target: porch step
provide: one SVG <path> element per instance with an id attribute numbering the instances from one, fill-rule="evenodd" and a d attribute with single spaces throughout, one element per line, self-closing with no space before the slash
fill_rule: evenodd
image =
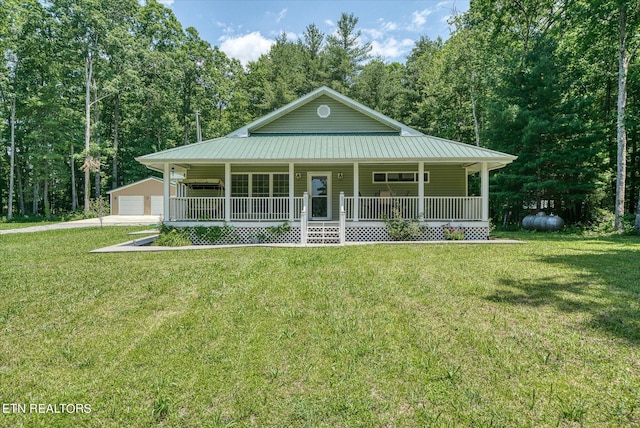
<path id="1" fill-rule="evenodd" d="M 340 228 L 338 222 L 310 222 L 307 227 L 307 243 L 312 244 L 340 244 Z"/>

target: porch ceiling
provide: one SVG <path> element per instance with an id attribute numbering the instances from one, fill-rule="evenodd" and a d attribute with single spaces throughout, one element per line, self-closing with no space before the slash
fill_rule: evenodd
<path id="1" fill-rule="evenodd" d="M 174 148 L 140 157 L 136 160 L 152 169 L 161 170 L 164 163 L 181 164 L 244 163 L 275 163 L 298 162 L 338 163 L 353 162 L 373 163 L 414 162 L 422 161 L 432 163 L 460 163 L 474 165 L 484 162 L 488 163 L 490 169 L 500 168 L 516 159 L 515 156 L 479 147 L 425 135 L 417 136 L 404 136 L 388 134 L 380 135 L 337 135 L 333 134 L 297 135 L 253 135 L 249 137 L 224 137 Z"/>

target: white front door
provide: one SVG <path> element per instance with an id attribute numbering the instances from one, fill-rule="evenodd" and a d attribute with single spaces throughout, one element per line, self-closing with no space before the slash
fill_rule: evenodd
<path id="1" fill-rule="evenodd" d="M 311 220 L 331 220 L 331 172 L 319 172 L 321 173 L 310 172 L 308 175 L 309 211 Z"/>

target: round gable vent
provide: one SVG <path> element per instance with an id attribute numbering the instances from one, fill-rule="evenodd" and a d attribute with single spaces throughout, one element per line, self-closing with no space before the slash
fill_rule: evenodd
<path id="1" fill-rule="evenodd" d="M 317 113 L 320 118 L 326 118 L 330 116 L 331 110 L 329 106 L 325 105 L 320 105 L 317 109 Z"/>

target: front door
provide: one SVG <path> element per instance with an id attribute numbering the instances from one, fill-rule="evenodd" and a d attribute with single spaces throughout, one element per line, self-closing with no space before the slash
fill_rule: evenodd
<path id="1" fill-rule="evenodd" d="M 309 173 L 308 178 L 308 190 L 310 197 L 310 220 L 331 220 L 331 173 L 324 173 Z"/>

